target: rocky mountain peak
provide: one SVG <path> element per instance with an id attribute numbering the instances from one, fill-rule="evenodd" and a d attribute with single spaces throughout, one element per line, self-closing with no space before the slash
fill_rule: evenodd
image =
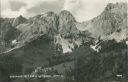
<path id="1" fill-rule="evenodd" d="M 15 18 L 12 24 L 12 26 L 16 27 L 17 25 L 25 23 L 27 20 L 26 18 L 21 15 L 19 17 Z"/>
<path id="2" fill-rule="evenodd" d="M 28 27 L 30 28 L 27 33 L 30 33 L 30 35 L 43 34 L 47 34 L 51 36 L 53 36 L 57 34 L 60 34 L 66 36 L 73 33 L 77 33 L 75 32 L 78 31 L 75 24 L 76 22 L 76 20 L 75 19 L 69 11 L 63 10 L 65 11 L 62 11 L 58 14 L 57 14 L 53 12 L 47 12 L 43 14 L 39 15 L 33 17 L 28 19 L 27 26 L 25 23 L 25 25 L 20 25 L 20 28 L 19 29 L 23 27 L 21 26 L 23 26 L 24 29 L 28 29 Z"/>
<path id="3" fill-rule="evenodd" d="M 47 13 L 40 15 L 37 17 L 35 17 L 35 21 L 34 19 L 32 26 L 31 24 L 31 28 L 35 31 L 34 29 L 37 29 L 38 32 L 45 33 L 45 34 L 50 32 L 50 30 L 55 31 L 57 31 L 58 27 L 58 18 L 57 14 L 56 14 L 53 12 L 47 12 Z"/>
<path id="4" fill-rule="evenodd" d="M 89 23 L 86 23 L 85 27 L 87 31 L 88 29 L 90 33 L 91 32 L 94 36 L 94 37 L 98 38 L 100 35 L 102 39 L 108 39 L 108 36 L 110 39 L 110 37 L 114 39 L 117 39 L 117 37 L 125 38 L 124 37 L 125 36 L 126 37 L 127 32 L 125 31 L 128 30 L 127 27 L 127 22 L 126 20 L 128 19 L 127 16 L 128 15 L 127 10 L 127 3 L 120 3 L 112 4 L 114 3 L 109 3 L 106 7 L 104 11 L 98 16 L 89 21 L 86 21 Z M 125 35 L 124 36 L 119 36 L 119 35 Z"/>
<path id="5" fill-rule="evenodd" d="M 60 12 L 59 17 L 59 31 L 62 35 L 66 36 L 66 34 L 68 34 L 75 33 L 77 30 L 75 23 L 76 23 L 75 17 L 68 11 L 64 10 Z"/>
<path id="6" fill-rule="evenodd" d="M 69 11 L 65 10 L 61 11 L 59 14 L 59 18 L 63 20 L 65 22 L 76 22 L 75 18 Z M 60 22 L 61 22 L 61 21 L 60 20 Z"/>

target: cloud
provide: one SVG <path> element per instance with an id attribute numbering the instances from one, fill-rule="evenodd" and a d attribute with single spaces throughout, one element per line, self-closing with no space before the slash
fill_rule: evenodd
<path id="1" fill-rule="evenodd" d="M 84 21 L 89 20 L 99 15 L 100 13 L 101 15 L 101 13 L 104 9 L 108 3 L 113 3 L 120 2 L 124 1 L 122 2 L 126 2 L 126 0 L 65 0 L 65 4 L 64 5 L 63 10 L 68 10 L 69 11 L 76 17 L 77 21 L 81 21 L 80 22 Z"/>
<path id="2" fill-rule="evenodd" d="M 28 10 L 34 7 L 38 6 L 38 4 L 45 3 L 52 3 L 61 1 L 59 0 L 1 0 L 1 16 L 3 17 L 7 17 L 11 18 L 16 17 L 20 15 L 22 15 L 26 17 L 29 17 L 35 15 L 35 13 L 32 13 L 28 12 Z M 10 2 L 13 2 L 21 4 L 26 4 L 19 7 L 13 3 L 14 4 L 12 9 L 12 3 Z M 17 9 L 13 9 L 17 7 L 18 7 Z"/>
<path id="3" fill-rule="evenodd" d="M 1 0 L 1 13 L 2 17 L 10 17 L 8 18 L 16 17 L 20 15 L 22 15 L 26 17 L 34 16 L 34 15 L 42 13 L 40 12 L 52 11 L 57 12 L 61 10 L 68 10 L 76 17 L 77 21 L 84 21 L 89 20 L 99 15 L 104 9 L 107 4 L 108 3 L 112 2 L 112 3 L 116 2 L 125 1 L 127 0 Z"/>
<path id="4" fill-rule="evenodd" d="M 36 14 L 41 14 L 39 13 L 51 11 L 57 12 L 61 11 L 61 10 L 63 7 L 64 0 L 60 0 L 59 2 L 50 3 L 48 2 L 40 3 L 36 6 L 32 7 L 33 8 L 28 9 L 28 12 Z M 57 5 L 57 3 L 58 3 L 58 4 Z"/>
<path id="5" fill-rule="evenodd" d="M 20 16 L 18 15 L 22 15 L 26 17 L 31 16 L 33 16 L 33 14 L 27 12 L 25 8 L 22 8 L 18 11 L 12 11 L 11 9 L 7 9 L 3 11 L 2 10 L 1 16 L 2 14 L 2 17 L 14 18 Z"/>
<path id="6" fill-rule="evenodd" d="M 22 7 L 27 6 L 24 2 L 16 1 L 10 1 L 10 9 L 13 11 L 19 11 Z"/>

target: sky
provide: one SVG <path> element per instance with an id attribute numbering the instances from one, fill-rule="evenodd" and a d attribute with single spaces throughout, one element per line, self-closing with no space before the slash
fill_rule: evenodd
<path id="1" fill-rule="evenodd" d="M 18 17 L 20 15 L 24 15 L 22 16 L 29 18 L 27 17 L 35 16 L 35 15 L 50 11 L 53 11 L 57 13 L 61 11 L 62 10 L 67 10 L 71 12 L 75 17 L 77 21 L 81 22 L 84 21 L 89 20 L 99 15 L 100 15 L 100 14 L 104 9 L 108 3 L 122 2 L 126 2 L 126 0 L 0 0 L 1 1 L 0 5 L 1 11 L 1 16 L 3 17 L 7 17 L 11 18 Z"/>

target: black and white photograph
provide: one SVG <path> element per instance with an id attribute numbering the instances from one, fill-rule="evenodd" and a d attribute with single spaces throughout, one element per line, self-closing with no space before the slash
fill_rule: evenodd
<path id="1" fill-rule="evenodd" d="M 0 0 L 0 82 L 128 82 L 128 0 Z"/>

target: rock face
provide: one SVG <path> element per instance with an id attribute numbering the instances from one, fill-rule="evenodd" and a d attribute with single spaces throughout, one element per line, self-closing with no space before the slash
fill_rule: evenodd
<path id="1" fill-rule="evenodd" d="M 49 12 L 42 15 L 40 15 L 30 18 L 27 23 L 28 24 L 23 24 L 17 27 L 17 28 L 21 30 L 22 32 L 20 36 L 18 38 L 19 41 L 29 41 L 30 39 L 35 37 L 36 36 L 45 35 L 43 34 L 48 34 L 50 36 L 54 36 L 55 33 L 57 33 L 57 28 L 58 30 L 57 26 L 58 28 L 57 24 L 58 26 L 57 21 L 58 17 L 55 13 L 51 12 Z M 25 29 L 27 30 L 24 30 Z"/>
<path id="2" fill-rule="evenodd" d="M 61 11 L 59 15 L 59 31 L 62 35 L 66 36 L 66 34 L 74 34 L 78 31 L 75 24 L 76 22 L 75 18 L 73 17 L 71 13 L 65 10 L 63 11 Z"/>
<path id="3" fill-rule="evenodd" d="M 39 36 L 46 35 L 50 38 L 54 40 L 56 45 L 60 45 L 63 49 L 66 48 L 67 48 L 69 49 L 66 50 L 72 51 L 72 49 L 73 48 L 74 48 L 74 44 L 80 45 L 81 41 L 82 40 L 78 41 L 77 42 L 78 38 L 80 39 L 82 38 L 77 36 L 80 34 L 80 31 L 77 29 L 76 24 L 77 23 L 75 19 L 70 12 L 69 12 L 65 10 L 63 11 L 62 11 L 58 14 L 53 13 L 55 12 L 48 12 L 44 14 L 40 15 L 38 15 L 29 19 L 28 19 L 26 24 L 21 24 L 16 27 L 18 29 L 22 32 L 18 38 L 17 37 L 17 41 L 21 44 L 18 45 L 24 45 L 25 42 L 30 42 L 35 39 Z M 68 48 L 71 47 L 72 44 L 72 47 L 72 48 Z M 64 47 L 65 46 L 67 47 Z"/>
<path id="4" fill-rule="evenodd" d="M 21 14 L 19 17 L 15 18 L 12 24 L 13 27 L 17 27 L 16 26 L 24 23 L 28 20 L 25 18 L 24 18 Z"/>
<path id="5" fill-rule="evenodd" d="M 24 28 L 24 29 L 28 27 L 30 28 L 27 30 L 30 34 L 31 32 L 31 36 L 33 34 L 37 35 L 35 34 L 49 34 L 49 35 L 51 34 L 53 36 L 59 34 L 64 35 L 74 33 L 78 30 L 77 29 L 75 25 L 76 21 L 75 19 L 70 12 L 66 11 L 61 11 L 59 15 L 58 13 L 58 15 L 53 12 L 48 12 L 44 14 L 33 17 L 29 19 L 25 27 L 25 23 L 23 26 L 23 24 L 18 27 L 20 30 L 20 28 Z M 21 33 L 24 34 L 24 33 L 25 32 Z"/>
<path id="6" fill-rule="evenodd" d="M 127 3 L 118 3 L 114 4 L 110 3 L 111 4 L 108 4 L 104 11 L 101 13 L 102 14 L 89 21 L 84 23 L 86 28 L 86 30 L 90 30 L 88 31 L 92 33 L 94 37 L 98 37 L 101 36 L 101 38 L 107 38 L 108 36 L 114 39 L 119 39 L 116 37 L 120 37 L 122 39 L 126 39 L 127 36 L 128 38 L 127 34 L 128 36 L 128 28 L 127 21 L 128 17 L 127 14 L 128 16 L 127 9 Z M 124 36 L 119 36 L 119 35 L 123 35 Z"/>

